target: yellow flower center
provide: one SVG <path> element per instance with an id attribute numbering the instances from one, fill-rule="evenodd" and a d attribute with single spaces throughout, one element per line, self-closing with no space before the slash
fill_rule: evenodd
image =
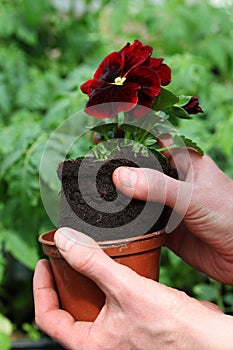
<path id="1" fill-rule="evenodd" d="M 118 85 L 123 85 L 124 81 L 125 83 L 126 77 L 119 77 L 115 78 L 115 79 L 113 84 Z"/>

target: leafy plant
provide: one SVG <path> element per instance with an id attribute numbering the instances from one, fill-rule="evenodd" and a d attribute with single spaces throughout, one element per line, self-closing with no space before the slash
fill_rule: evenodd
<path id="1" fill-rule="evenodd" d="M 31 324 L 33 317 L 33 312 L 23 320 L 16 317 L 23 314 L 26 305 L 28 310 L 31 306 L 31 279 L 35 263 L 42 254 L 37 243 L 37 236 L 53 226 L 44 210 L 40 195 L 39 178 L 40 159 L 47 141 L 51 134 L 67 117 L 83 108 L 86 98 L 79 91 L 79 87 L 89 76 L 99 63 L 99 57 L 104 57 L 113 47 L 117 50 L 120 46 L 136 37 L 154 48 L 157 57 L 165 57 L 167 63 L 173 70 L 171 89 L 180 95 L 185 92 L 190 96 L 198 96 L 205 112 L 202 118 L 195 118 L 191 122 L 182 118 L 176 126 L 180 134 L 184 134 L 197 143 L 212 157 L 227 174 L 233 177 L 233 141 L 231 136 L 233 91 L 232 28 L 232 9 L 211 6 L 208 1 L 196 2 L 188 2 L 184 0 L 164 1 L 159 4 L 146 0 L 130 1 L 99 0 L 99 6 L 94 10 L 92 1 L 83 1 L 83 12 L 74 10 L 75 1 L 68 2 L 74 6 L 67 10 L 55 8 L 55 1 L 45 0 L 36 1 L 26 0 L 0 0 L 0 211 L 0 312 L 4 320 L 9 319 L 11 325 L 7 332 L 0 326 L 0 338 L 1 348 L 6 349 L 10 346 L 9 336 L 15 327 L 21 329 L 24 322 Z M 219 302 L 220 298 L 226 312 L 233 314 L 232 287 L 212 284 L 210 280 L 185 264 L 170 252 L 164 250 L 162 260 L 161 281 L 175 287 L 183 289 L 191 295 Z M 14 301 L 8 291 L 13 285 L 15 276 L 11 269 L 12 261 L 17 262 L 21 278 L 19 287 L 14 293 Z M 87 150 L 85 137 L 80 146 L 76 145 L 70 152 L 74 155 L 85 153 Z M 54 192 L 53 184 L 48 182 L 48 191 Z M 27 272 L 22 273 L 22 265 Z"/>
<path id="2" fill-rule="evenodd" d="M 147 156 L 150 150 L 157 158 L 167 160 L 163 153 L 164 149 L 159 144 L 159 137 L 164 134 L 169 134 L 173 139 L 173 145 L 165 149 L 176 148 L 185 145 L 194 149 L 203 155 L 203 151 L 195 143 L 183 136 L 179 138 L 176 130 L 171 124 L 165 123 L 171 119 L 177 124 L 177 118 L 186 119 L 192 119 L 191 114 L 203 113 L 202 109 L 199 105 L 199 99 L 195 96 L 178 96 L 168 89 L 163 87 L 169 85 L 171 81 L 171 68 L 165 63 L 163 58 L 159 58 L 151 57 L 153 50 L 151 46 L 142 44 L 139 40 L 134 40 L 133 44 L 128 42 L 122 49 L 113 52 L 107 55 L 100 64 L 92 78 L 83 83 L 80 88 L 82 92 L 88 95 L 88 100 L 84 109 L 87 114 L 99 119 L 110 120 L 114 120 L 114 123 L 100 123 L 92 129 L 100 136 L 97 141 L 97 147 L 92 149 L 94 154 L 97 158 L 103 158 L 114 155 L 115 150 L 117 151 L 122 148 L 131 146 L 132 151 L 136 154 L 140 152 Z M 109 139 L 113 139 L 109 150 L 106 143 Z M 121 141 L 115 140 L 118 138 L 118 134 L 120 134 Z M 121 121 L 118 115 L 121 114 Z"/>

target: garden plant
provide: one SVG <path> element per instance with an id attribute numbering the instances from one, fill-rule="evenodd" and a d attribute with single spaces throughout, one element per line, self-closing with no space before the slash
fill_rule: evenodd
<path id="1" fill-rule="evenodd" d="M 80 90 L 81 84 L 90 78 L 90 72 L 94 72 L 99 63 L 100 57 L 105 57 L 110 51 L 116 51 L 127 42 L 133 42 L 135 38 L 153 47 L 157 57 L 164 57 L 166 64 L 171 67 L 173 76 L 170 88 L 179 95 L 197 96 L 204 111 L 200 116 L 192 120 L 180 119 L 175 125 L 180 134 L 184 134 L 200 146 L 229 176 L 233 177 L 233 141 L 232 136 L 233 114 L 232 106 L 233 86 L 232 28 L 233 14 L 232 3 L 215 5 L 207 1 L 186 1 L 182 0 L 153 2 L 149 0 L 139 0 L 136 7 L 134 1 L 112 0 L 91 1 L 87 0 L 77 2 L 83 6 L 76 6 L 76 1 L 67 1 L 67 6 L 60 6 L 58 1 L 42 0 L 38 1 L 24 0 L 0 0 L 0 218 L 0 344 L 2 350 L 10 349 L 11 341 L 23 336 L 36 339 L 42 336 L 33 323 L 34 316 L 31 283 L 34 268 L 37 261 L 43 254 L 38 239 L 39 235 L 52 227 L 41 200 L 39 180 L 39 172 L 41 157 L 47 141 L 54 130 L 69 116 L 82 109 L 88 99 Z M 197 298 L 203 298 L 217 303 L 226 313 L 233 314 L 233 288 L 220 284 L 195 271 L 169 251 L 164 248 L 161 259 L 160 282 L 181 289 Z M 86 155 L 89 140 L 84 139 L 68 154 L 69 158 Z M 56 155 L 58 164 L 63 158 L 63 146 L 61 138 L 53 155 L 51 151 L 51 160 Z M 57 191 L 52 180 L 46 179 L 48 194 Z M 79 123 L 84 125 L 86 121 L 82 119 Z"/>

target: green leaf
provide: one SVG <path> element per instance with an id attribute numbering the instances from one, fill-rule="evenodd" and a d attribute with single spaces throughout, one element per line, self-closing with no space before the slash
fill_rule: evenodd
<path id="1" fill-rule="evenodd" d="M 155 102 L 153 103 L 152 108 L 153 110 L 158 111 L 164 110 L 178 102 L 179 102 L 179 99 L 175 94 L 168 90 L 163 88 L 161 88 L 161 92 L 160 93 L 156 98 Z"/>
<path id="2" fill-rule="evenodd" d="M 24 150 L 20 149 L 16 149 L 14 153 L 9 153 L 3 160 L 1 165 L 0 174 L 0 178 L 2 178 L 7 170 L 15 163 L 20 159 L 24 152 Z"/>
<path id="3" fill-rule="evenodd" d="M 145 132 L 145 130 L 141 128 L 136 125 L 126 124 L 128 123 L 124 123 L 120 126 L 121 128 L 124 132 L 129 134 L 129 135 L 133 134 L 134 135 L 134 139 L 136 139 L 136 135 L 140 134 Z"/>
<path id="4" fill-rule="evenodd" d="M 157 144 L 157 140 L 155 138 L 151 137 L 147 137 L 143 144 L 147 147 L 149 147 L 153 145 Z"/>
<path id="5" fill-rule="evenodd" d="M 32 245 L 25 240 L 25 237 L 21 237 L 14 232 L 9 230 L 8 232 L 7 230 L 7 241 L 6 239 L 5 246 L 6 250 L 12 254 L 12 256 L 22 263 L 30 269 L 34 269 L 35 266 L 39 258 L 36 246 L 33 247 Z"/>
<path id="6" fill-rule="evenodd" d="M 2 254 L 1 249 L 0 250 L 0 283 L 1 285 L 1 281 L 3 280 L 6 264 L 6 260 Z"/>
<path id="7" fill-rule="evenodd" d="M 0 330 L 0 338 L 1 350 L 9 350 L 11 349 L 11 345 L 10 338 L 7 334 L 3 333 Z"/>
<path id="8" fill-rule="evenodd" d="M 36 324 L 34 323 L 31 324 L 27 322 L 25 322 L 22 324 L 22 328 L 24 332 L 26 332 L 28 338 L 32 340 L 36 340 L 35 341 L 40 339 L 41 338 L 41 334 Z"/>
<path id="9" fill-rule="evenodd" d="M 204 152 L 195 142 L 188 138 L 183 135 L 176 135 L 174 138 L 174 144 L 181 147 L 185 146 L 181 143 L 184 143 L 187 148 L 191 148 L 197 151 L 200 155 L 204 155 Z"/>
<path id="10" fill-rule="evenodd" d="M 109 139 L 108 134 L 111 131 L 116 135 L 117 128 L 118 124 L 116 123 L 108 123 L 106 125 L 105 123 L 89 128 L 92 130 L 103 135 L 107 141 Z"/>
<path id="11" fill-rule="evenodd" d="M 217 298 L 217 289 L 212 285 L 205 284 L 203 283 L 199 283 L 193 288 L 194 292 L 197 296 L 200 299 L 204 299 L 210 301 L 215 301 Z"/>
<path id="12" fill-rule="evenodd" d="M 179 100 L 175 105 L 175 106 L 180 107 L 184 106 L 189 102 L 192 97 L 193 96 L 189 96 L 181 95 L 179 96 Z"/>
<path id="13" fill-rule="evenodd" d="M 170 107 L 166 110 L 164 111 L 167 113 L 171 116 L 174 117 L 174 116 L 182 119 L 192 119 L 192 117 L 182 108 L 177 106 L 173 106 L 171 107 Z"/>
<path id="14" fill-rule="evenodd" d="M 9 319 L 4 316 L 5 315 L 0 314 L 0 336 L 1 338 L 1 334 L 5 334 L 9 336 L 12 334 L 13 330 L 13 326 Z M 0 344 L 2 345 L 1 341 Z"/>
<path id="15" fill-rule="evenodd" d="M 17 33 L 17 37 L 28 45 L 35 45 L 37 41 L 36 33 L 31 31 L 30 28 L 29 28 L 25 26 L 19 26 L 16 35 Z"/>
<path id="16" fill-rule="evenodd" d="M 232 306 L 233 306 L 233 292 L 229 293 L 226 293 L 224 297 L 224 302 L 229 305 Z"/>
<path id="17" fill-rule="evenodd" d="M 10 337 L 13 331 L 13 325 L 8 318 L 7 318 L 2 314 L 0 312 L 0 340 L 1 350 L 10 350 L 11 348 L 11 346 Z"/>
<path id="18" fill-rule="evenodd" d="M 216 125 L 216 129 L 215 134 L 216 143 L 220 146 L 226 157 L 230 157 L 232 153 L 233 149 L 232 126 L 233 128 L 233 112 L 228 114 L 227 122 L 225 122 L 221 119 Z"/>

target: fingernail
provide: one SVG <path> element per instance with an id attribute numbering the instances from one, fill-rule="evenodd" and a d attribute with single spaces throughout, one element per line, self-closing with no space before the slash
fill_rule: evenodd
<path id="1" fill-rule="evenodd" d="M 58 249 L 60 249 L 63 251 L 68 251 L 73 245 L 73 244 L 77 242 L 77 232 L 67 227 L 62 227 L 57 230 L 54 237 L 55 243 Z"/>
<path id="2" fill-rule="evenodd" d="M 54 237 L 55 245 L 56 243 L 57 248 L 63 251 L 67 251 L 76 243 L 77 243 L 81 246 L 89 247 L 94 248 L 99 248 L 99 245 L 90 237 L 85 234 L 68 227 L 62 227 L 57 230 Z"/>
<path id="3" fill-rule="evenodd" d="M 135 187 L 137 180 L 137 173 L 131 168 L 123 167 L 119 169 L 119 176 L 120 184 L 126 187 L 132 188 Z"/>

